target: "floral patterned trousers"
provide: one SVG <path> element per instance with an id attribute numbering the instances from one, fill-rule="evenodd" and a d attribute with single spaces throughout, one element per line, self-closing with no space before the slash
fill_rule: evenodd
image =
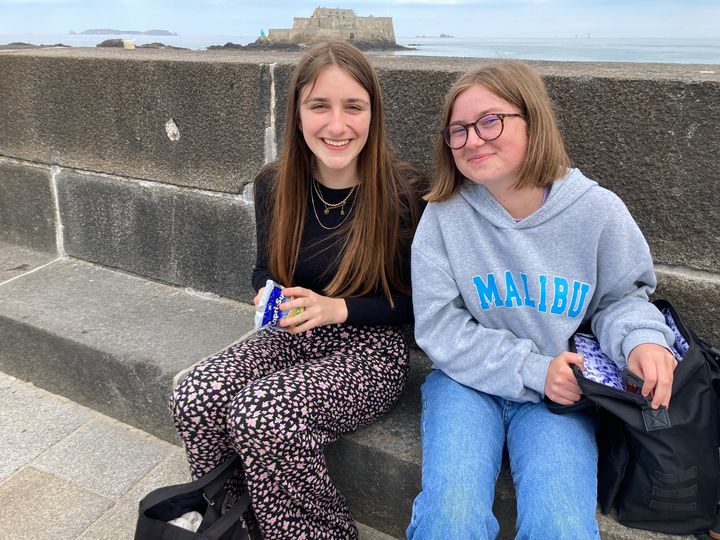
<path id="1" fill-rule="evenodd" d="M 267 329 L 232 345 L 195 366 L 180 383 L 170 401 L 177 431 L 184 442 L 193 478 L 201 477 L 236 451 L 242 458 L 246 482 L 259 528 L 265 540 L 357 539 L 357 530 L 343 498 L 329 477 L 323 452 L 324 446 L 338 439 L 341 434 L 370 423 L 389 409 L 397 400 L 404 386 L 408 369 L 408 354 L 404 337 L 398 327 L 330 325 L 316 328 L 298 335 Z"/>

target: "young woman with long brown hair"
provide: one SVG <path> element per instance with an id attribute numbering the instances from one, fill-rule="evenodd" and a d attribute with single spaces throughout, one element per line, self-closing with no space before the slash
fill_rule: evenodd
<path id="1" fill-rule="evenodd" d="M 302 312 L 279 322 L 285 331 L 267 329 L 199 363 L 180 384 L 172 398 L 176 428 L 184 442 L 194 478 L 202 476 L 235 452 L 241 456 L 258 528 L 264 539 L 322 539 L 357 538 L 357 532 L 344 500 L 329 479 L 322 448 L 342 434 L 374 421 L 396 401 L 405 383 L 408 366 L 406 343 L 398 326 L 413 320 L 409 291 L 409 249 L 421 208 L 415 186 L 422 179 L 419 173 L 392 155 L 385 138 L 379 81 L 364 54 L 349 44 L 333 42 L 312 48 L 300 60 L 290 84 L 281 158 L 261 171 L 255 181 L 257 260 L 253 275 L 257 303 L 269 278 L 285 286 L 284 293 L 294 299 L 280 306 L 284 310 L 303 308 Z"/>

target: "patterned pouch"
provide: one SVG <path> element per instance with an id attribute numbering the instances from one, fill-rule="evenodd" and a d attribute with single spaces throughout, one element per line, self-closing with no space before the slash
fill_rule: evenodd
<path id="1" fill-rule="evenodd" d="M 577 333 L 573 336 L 573 340 L 575 352 L 582 355 L 584 360 L 584 367 L 582 373 L 585 378 L 616 389 L 624 392 L 628 388 L 619 368 L 602 350 L 598 342 L 592 334 Z"/>

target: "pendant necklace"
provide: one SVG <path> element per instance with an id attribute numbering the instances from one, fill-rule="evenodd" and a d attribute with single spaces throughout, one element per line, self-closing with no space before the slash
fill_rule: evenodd
<path id="1" fill-rule="evenodd" d="M 356 185 L 351 189 L 349 193 L 341 202 L 333 204 L 326 202 L 320 195 L 319 190 L 315 184 L 316 180 L 313 180 L 313 189 L 311 189 L 311 202 L 314 215 L 319 225 L 326 230 L 335 230 L 345 223 L 349 217 L 354 207 L 355 198 L 351 201 L 350 206 L 346 214 L 344 207 L 350 197 L 355 190 Z M 318 214 L 316 206 L 315 196 L 316 192 L 321 203 L 325 206 L 324 214 L 329 214 L 329 210 L 341 206 L 341 215 L 345 216 L 335 227 L 329 227 L 323 224 Z"/>
<path id="2" fill-rule="evenodd" d="M 356 185 L 352 187 L 348 193 L 340 202 L 336 203 L 330 203 L 325 200 L 322 196 L 317 180 L 313 178 L 313 189 L 315 193 L 320 201 L 324 206 L 324 214 L 327 215 L 329 214 L 330 210 L 340 207 L 341 211 L 340 212 L 341 215 L 345 215 L 345 206 L 347 202 L 354 192 L 356 187 Z"/>

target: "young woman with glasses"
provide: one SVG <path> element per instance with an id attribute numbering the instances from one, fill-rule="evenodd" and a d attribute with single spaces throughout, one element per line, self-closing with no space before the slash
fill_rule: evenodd
<path id="1" fill-rule="evenodd" d="M 173 396 L 173 410 L 177 431 L 184 442 L 194 478 L 208 472 L 236 451 L 241 457 L 259 531 L 264 539 L 356 539 L 357 531 L 344 500 L 328 476 L 322 448 L 343 434 L 369 423 L 388 410 L 402 392 L 408 369 L 408 350 L 399 325 L 413 321 L 409 282 L 410 242 L 422 208 L 414 186 L 423 181 L 419 173 L 393 156 L 385 137 L 380 84 L 366 57 L 355 47 L 338 41 L 314 47 L 301 57 L 290 83 L 281 158 L 259 172 L 254 184 L 257 231 L 257 260 L 252 279 L 259 300 L 268 277 L 285 286 L 284 294 L 294 298 L 279 307 L 284 310 L 304 309 L 301 313 L 280 321 L 283 330 L 267 329 L 199 363 L 180 384 Z"/>
<path id="2" fill-rule="evenodd" d="M 589 320 L 603 348 L 620 367 L 626 366 L 645 380 L 643 395 L 653 394 L 652 406 L 669 405 L 675 360 L 668 347 L 675 341 L 660 312 L 647 300 L 656 285 L 652 259 L 642 233 L 619 198 L 570 166 L 545 88 L 539 76 L 526 64 L 514 61 L 493 63 L 460 77 L 447 93 L 436 151 L 436 181 L 425 200 L 429 201 L 412 244 L 412 274 L 416 340 L 434 364 L 422 387 L 422 490 L 415 500 L 407 535 L 408 539 L 495 539 L 500 529 L 491 509 L 504 446 L 508 450 L 518 506 L 517 537 L 560 540 L 600 538 L 595 516 L 597 455 L 593 419 L 588 413 L 551 414 L 543 402 L 543 396 L 561 404 L 572 404 L 582 396 L 570 365 L 583 366 L 582 356 L 568 352 L 568 341 L 581 322 Z"/>

